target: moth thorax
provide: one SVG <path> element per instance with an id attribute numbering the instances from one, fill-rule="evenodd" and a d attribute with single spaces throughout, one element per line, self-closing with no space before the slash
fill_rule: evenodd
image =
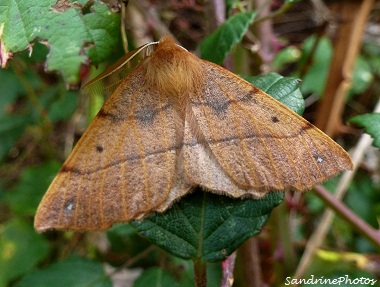
<path id="1" fill-rule="evenodd" d="M 201 88 L 204 84 L 203 70 L 198 59 L 197 59 L 191 54 L 178 47 L 170 49 L 158 49 L 146 63 L 146 77 L 148 84 L 154 86 L 163 95 L 165 95 L 178 98 L 179 101 L 183 101 L 182 97 L 186 97 L 190 94 L 200 92 Z"/>

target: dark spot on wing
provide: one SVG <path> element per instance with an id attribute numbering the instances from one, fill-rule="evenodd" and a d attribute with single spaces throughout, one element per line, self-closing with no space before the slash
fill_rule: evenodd
<path id="1" fill-rule="evenodd" d="M 142 110 L 138 110 L 134 112 L 134 117 L 140 124 L 145 125 L 152 125 L 157 114 L 158 114 L 159 110 L 156 110 L 144 109 Z"/>
<path id="2" fill-rule="evenodd" d="M 239 99 L 240 101 L 244 103 L 254 101 L 255 104 L 256 102 L 253 96 L 253 95 L 255 91 L 253 90 L 251 91 L 244 96 Z"/>
<path id="3" fill-rule="evenodd" d="M 316 126 L 314 126 L 309 122 L 306 121 L 304 124 L 305 125 L 301 128 L 304 130 L 312 129 Z"/>
<path id="4" fill-rule="evenodd" d="M 97 146 L 96 147 L 97 152 L 102 153 L 104 149 L 102 146 L 99 145 Z"/>
<path id="5" fill-rule="evenodd" d="M 97 115 L 97 117 L 103 118 L 107 118 L 111 120 L 113 122 L 119 122 L 124 120 L 126 118 L 122 116 L 117 114 L 108 112 L 103 109 L 101 109 Z"/>
<path id="6" fill-rule="evenodd" d="M 276 116 L 272 116 L 271 119 L 273 123 L 278 123 L 280 121 Z"/>
<path id="7" fill-rule="evenodd" d="M 206 102 L 205 105 L 213 109 L 213 110 L 217 116 L 221 116 L 219 115 L 224 114 L 231 104 L 231 101 L 221 102 L 216 101 L 214 102 Z"/>
<path id="8" fill-rule="evenodd" d="M 214 113 L 217 117 L 221 119 L 225 116 L 226 112 L 231 105 L 231 104 L 235 103 L 235 104 L 240 102 L 242 103 L 246 103 L 251 102 L 256 103 L 256 102 L 253 96 L 255 91 L 253 90 L 242 96 L 235 99 L 231 99 L 224 101 L 207 101 L 203 102 L 197 101 L 192 101 L 191 104 L 195 106 L 206 106 L 212 109 Z"/>
<path id="9" fill-rule="evenodd" d="M 171 107 L 173 105 L 169 104 L 167 104 L 161 108 L 158 109 L 152 108 L 148 106 L 142 109 L 134 111 L 133 118 L 137 120 L 140 125 L 145 126 L 152 125 L 156 117 L 160 112 L 165 110 Z"/>
<path id="10" fill-rule="evenodd" d="M 73 173 L 77 175 L 83 174 L 82 173 L 79 169 L 75 168 L 71 168 L 66 165 L 65 165 L 61 168 L 60 172 L 67 173 Z"/>

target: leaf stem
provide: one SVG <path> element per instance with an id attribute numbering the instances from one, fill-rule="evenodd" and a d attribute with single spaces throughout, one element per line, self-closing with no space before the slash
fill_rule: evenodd
<path id="1" fill-rule="evenodd" d="M 292 5 L 293 4 L 289 2 L 285 2 L 279 9 L 262 17 L 255 20 L 254 21 L 252 24 L 256 25 L 269 19 L 271 19 L 283 14 L 289 9 L 290 9 Z M 260 14 L 261 11 L 257 13 Z"/>
<path id="2" fill-rule="evenodd" d="M 380 231 L 375 229 L 359 217 L 354 213 L 345 205 L 341 201 L 337 199 L 326 190 L 322 185 L 319 184 L 314 187 L 315 193 L 320 199 L 324 201 L 324 203 L 334 210 L 338 214 L 346 220 L 359 232 L 374 244 L 378 248 L 380 248 Z"/>
<path id="3" fill-rule="evenodd" d="M 206 263 L 199 259 L 195 260 L 193 260 L 194 268 L 194 274 L 195 286 L 198 287 L 206 287 L 207 283 L 207 263 Z"/>

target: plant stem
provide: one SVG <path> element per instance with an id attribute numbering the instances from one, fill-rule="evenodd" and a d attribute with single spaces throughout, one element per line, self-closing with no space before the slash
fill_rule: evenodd
<path id="1" fill-rule="evenodd" d="M 271 19 L 283 14 L 289 9 L 291 8 L 292 4 L 293 3 L 285 2 L 279 9 L 262 17 L 257 19 L 258 20 L 254 20 L 253 24 L 255 24 L 256 25 L 269 19 Z M 260 14 L 260 9 L 257 10 L 259 10 L 258 14 Z"/>
<path id="2" fill-rule="evenodd" d="M 193 261 L 194 267 L 194 274 L 195 286 L 198 287 L 206 287 L 207 283 L 207 263 L 206 263 L 201 260 L 195 260 Z"/>
<path id="3" fill-rule="evenodd" d="M 368 239 L 378 248 L 380 248 L 380 231 L 375 229 L 360 218 L 356 215 L 339 200 L 329 193 L 322 185 L 319 184 L 314 187 L 317 196 L 327 205 L 340 215 L 346 220 L 359 232 Z"/>

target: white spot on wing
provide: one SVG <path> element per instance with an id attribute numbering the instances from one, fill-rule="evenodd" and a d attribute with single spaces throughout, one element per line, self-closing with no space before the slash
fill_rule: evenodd
<path id="1" fill-rule="evenodd" d="M 316 160 L 317 160 L 317 163 L 321 163 L 325 160 L 321 157 L 319 155 Z"/>
<path id="2" fill-rule="evenodd" d="M 68 211 L 72 211 L 74 206 L 74 204 L 73 203 L 69 203 L 66 207 L 67 212 Z"/>

